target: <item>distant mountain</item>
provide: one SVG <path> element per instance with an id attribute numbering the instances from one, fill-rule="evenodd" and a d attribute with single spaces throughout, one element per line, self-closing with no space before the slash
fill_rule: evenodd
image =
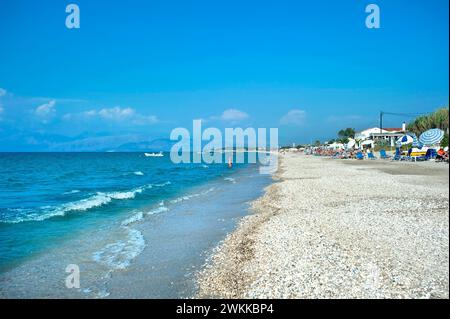
<path id="1" fill-rule="evenodd" d="M 161 139 L 156 139 L 149 141 L 136 142 L 128 143 L 123 144 L 118 147 L 109 151 L 124 152 L 132 152 L 137 151 L 142 152 L 159 152 L 161 151 L 166 152 L 170 151 L 171 147 L 177 142 L 172 140 L 164 138 L 159 138 Z"/>

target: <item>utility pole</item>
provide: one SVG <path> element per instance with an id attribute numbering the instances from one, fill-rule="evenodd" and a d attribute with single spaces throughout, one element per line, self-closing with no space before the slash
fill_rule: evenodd
<path id="1" fill-rule="evenodd" d="M 382 133 L 383 127 L 383 116 L 384 112 L 382 111 L 380 111 L 380 134 Z"/>

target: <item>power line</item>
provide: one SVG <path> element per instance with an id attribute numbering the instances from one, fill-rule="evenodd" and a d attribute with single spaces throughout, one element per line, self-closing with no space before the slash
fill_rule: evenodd
<path id="1" fill-rule="evenodd" d="M 381 114 L 385 115 L 402 116 L 413 117 L 423 115 L 429 114 L 427 113 L 396 113 L 380 111 Z"/>
<path id="2" fill-rule="evenodd" d="M 398 116 L 409 117 L 415 117 L 427 114 L 429 113 L 397 113 L 380 111 L 380 133 L 382 132 L 383 128 L 383 116 L 386 115 Z"/>

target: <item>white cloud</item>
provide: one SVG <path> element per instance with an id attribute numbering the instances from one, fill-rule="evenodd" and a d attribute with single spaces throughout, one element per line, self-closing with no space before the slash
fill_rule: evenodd
<path id="1" fill-rule="evenodd" d="M 6 90 L 2 88 L 0 88 L 0 97 L 5 96 L 7 94 L 7 90 Z"/>
<path id="2" fill-rule="evenodd" d="M 306 112 L 304 110 L 294 109 L 292 110 L 291 110 L 280 119 L 280 124 L 285 125 L 302 125 L 304 122 L 306 116 Z"/>
<path id="3" fill-rule="evenodd" d="M 158 118 L 153 115 L 145 115 L 138 113 L 135 109 L 128 107 L 126 108 L 118 107 L 119 106 L 111 108 L 105 108 L 98 110 L 90 110 L 79 113 L 74 114 L 70 113 L 64 115 L 62 119 L 68 120 L 72 120 L 76 119 L 85 120 L 96 118 L 103 119 L 101 120 L 109 121 L 129 123 L 137 125 L 143 125 L 154 124 L 158 122 Z"/>
<path id="4" fill-rule="evenodd" d="M 103 118 L 105 119 L 116 120 L 120 121 L 121 120 L 128 119 L 136 115 L 135 109 L 129 108 L 113 107 L 115 108 L 105 108 L 98 111 L 98 115 Z"/>
<path id="5" fill-rule="evenodd" d="M 50 100 L 50 101 L 41 105 L 36 108 L 34 112 L 38 117 L 42 119 L 43 122 L 46 122 L 54 116 L 55 110 L 56 101 L 54 100 Z"/>
<path id="6" fill-rule="evenodd" d="M 36 114 L 41 116 L 45 116 L 53 112 L 54 112 L 54 108 L 56 104 L 56 100 L 52 100 L 47 103 L 41 105 L 36 108 L 35 112 Z"/>
<path id="7" fill-rule="evenodd" d="M 226 110 L 218 117 L 212 117 L 212 119 L 219 119 L 225 121 L 232 122 L 236 122 L 244 120 L 250 117 L 249 116 L 247 113 L 236 109 L 231 108 Z"/>

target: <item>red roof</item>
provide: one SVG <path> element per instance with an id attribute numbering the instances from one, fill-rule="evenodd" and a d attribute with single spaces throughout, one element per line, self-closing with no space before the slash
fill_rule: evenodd
<path id="1" fill-rule="evenodd" d="M 383 130 L 385 130 L 389 132 L 401 131 L 404 129 L 400 128 L 383 128 Z"/>

